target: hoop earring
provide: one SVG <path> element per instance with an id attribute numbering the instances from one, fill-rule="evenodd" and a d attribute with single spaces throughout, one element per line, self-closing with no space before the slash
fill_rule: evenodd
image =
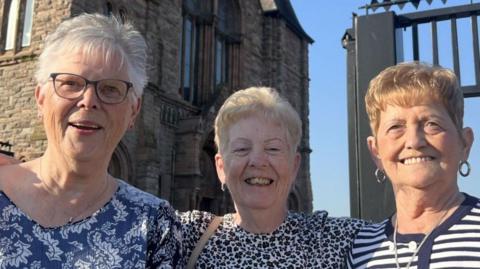
<path id="1" fill-rule="evenodd" d="M 222 192 L 225 192 L 226 188 L 225 186 L 227 185 L 225 183 L 221 183 L 221 188 Z"/>
<path id="2" fill-rule="evenodd" d="M 384 170 L 382 170 L 378 168 L 375 171 L 375 177 L 377 181 L 379 184 L 383 184 L 386 181 L 387 177 Z"/>
<path id="3" fill-rule="evenodd" d="M 466 177 L 470 174 L 471 170 L 471 167 L 468 161 L 467 160 L 463 161 L 462 159 L 459 164 L 458 171 L 461 176 Z M 464 171 L 464 167 L 466 166 L 466 171 Z"/>

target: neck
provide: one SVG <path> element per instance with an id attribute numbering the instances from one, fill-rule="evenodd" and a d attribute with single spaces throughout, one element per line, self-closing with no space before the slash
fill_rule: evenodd
<path id="1" fill-rule="evenodd" d="M 276 209 L 263 209 L 259 210 L 253 209 L 246 209 L 236 206 L 237 212 L 235 215 L 235 223 L 247 231 L 253 233 L 271 233 L 277 229 L 284 221 L 288 213 L 287 207 Z"/>
<path id="2" fill-rule="evenodd" d="M 101 160 L 95 159 L 84 161 L 86 160 L 79 160 L 72 158 L 68 155 L 51 147 L 47 147 L 44 155 L 40 158 L 41 178 L 47 181 L 53 179 L 56 186 L 63 188 L 75 187 L 75 185 L 88 185 L 89 181 L 93 181 L 97 182 L 102 180 L 99 179 L 107 178 L 108 160 Z"/>
<path id="3" fill-rule="evenodd" d="M 69 159 L 64 156 L 58 156 L 47 149 L 44 155 L 38 159 L 38 163 L 36 163 L 36 173 L 39 180 L 38 184 L 51 195 L 69 197 L 73 198 L 88 195 L 88 193 L 97 193 L 99 189 L 103 188 L 109 177 L 107 169 L 104 165 L 98 163 L 84 162 L 79 162 Z"/>
<path id="4" fill-rule="evenodd" d="M 451 215 L 464 199 L 463 195 L 459 192 L 458 187 L 442 192 L 443 191 L 434 191 L 426 192 L 422 190 L 400 190 L 396 192 L 396 200 L 397 210 L 395 222 L 398 224 L 398 233 L 422 233 L 426 234 L 432 230 Z"/>
<path id="5" fill-rule="evenodd" d="M 69 166 L 64 166 L 62 161 L 52 160 L 48 154 L 46 154 L 40 158 L 22 165 L 29 168 L 33 172 L 32 176 L 25 178 L 29 181 L 26 183 L 33 187 L 33 191 L 30 194 L 35 205 L 29 207 L 32 218 L 45 227 L 55 227 L 80 220 L 92 214 L 105 204 L 114 193 L 117 185 L 113 178 L 105 170 L 101 171 L 85 167 L 84 172 L 80 173 L 76 170 L 68 170 Z"/>

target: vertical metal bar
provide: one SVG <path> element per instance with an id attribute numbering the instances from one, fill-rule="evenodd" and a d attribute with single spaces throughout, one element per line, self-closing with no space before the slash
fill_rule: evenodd
<path id="1" fill-rule="evenodd" d="M 433 62 L 434 65 L 439 65 L 438 43 L 437 26 L 437 21 L 435 20 L 434 19 L 431 23 L 432 44 Z"/>
<path id="2" fill-rule="evenodd" d="M 477 87 L 480 86 L 480 64 L 479 45 L 478 28 L 477 19 L 477 15 L 472 15 L 471 18 L 472 27 L 473 45 L 473 50 L 475 71 L 476 85 Z"/>
<path id="3" fill-rule="evenodd" d="M 452 18 L 451 21 L 451 31 L 452 47 L 453 61 L 454 67 L 454 71 L 457 76 L 460 83 L 461 84 L 460 68 L 459 57 L 458 40 L 457 27 L 456 18 Z"/>
<path id="4" fill-rule="evenodd" d="M 412 34 L 413 56 L 413 60 L 418 61 L 419 59 L 419 45 L 418 32 L 418 28 L 417 23 L 413 23 L 415 24 L 412 24 Z"/>

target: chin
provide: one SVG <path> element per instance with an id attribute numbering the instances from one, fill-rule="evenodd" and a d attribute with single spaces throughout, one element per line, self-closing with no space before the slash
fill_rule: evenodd
<path id="1" fill-rule="evenodd" d="M 107 152 L 105 151 L 99 150 L 99 149 L 98 145 L 97 147 L 77 147 L 73 149 L 67 150 L 64 151 L 66 156 L 67 155 L 72 159 L 82 162 L 97 160 L 98 162 L 98 158 L 105 154 L 101 154 L 101 152 Z"/>
<path id="2" fill-rule="evenodd" d="M 266 199 L 263 196 L 263 200 L 261 197 L 258 199 L 248 199 L 248 201 L 243 204 L 244 206 L 245 207 L 250 209 L 261 210 L 271 209 L 275 207 L 276 205 L 273 201 Z"/>

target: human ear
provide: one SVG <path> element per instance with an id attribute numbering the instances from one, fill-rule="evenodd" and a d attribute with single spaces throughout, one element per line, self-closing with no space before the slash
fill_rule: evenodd
<path id="1" fill-rule="evenodd" d="M 462 153 L 463 160 L 467 160 L 469 156 L 470 151 L 474 141 L 474 135 L 473 131 L 470 127 L 466 127 L 462 129 L 462 134 L 465 145 L 463 150 Z"/>
<path id="2" fill-rule="evenodd" d="M 383 165 L 380 158 L 377 145 L 376 138 L 373 136 L 369 136 L 367 139 L 367 145 L 372 159 L 376 165 L 379 169 L 383 170 Z"/>
<path id="3" fill-rule="evenodd" d="M 140 112 L 141 110 L 142 99 L 140 97 L 135 100 L 135 101 L 137 101 L 132 104 L 132 113 L 131 113 L 129 125 L 128 124 L 129 129 L 132 129 L 134 125 L 136 118 Z"/>
<path id="4" fill-rule="evenodd" d="M 41 84 L 37 84 L 36 88 L 35 86 L 34 94 L 37 106 L 37 108 L 38 118 L 42 119 L 41 118 L 43 114 L 43 108 L 45 97 L 45 95 L 43 91 L 42 90 L 42 86 Z"/>
<path id="5" fill-rule="evenodd" d="M 222 184 L 226 184 L 226 176 L 224 168 L 225 170 L 225 165 L 223 157 L 220 153 L 217 153 L 215 156 L 215 164 L 218 177 L 221 183 Z"/>

